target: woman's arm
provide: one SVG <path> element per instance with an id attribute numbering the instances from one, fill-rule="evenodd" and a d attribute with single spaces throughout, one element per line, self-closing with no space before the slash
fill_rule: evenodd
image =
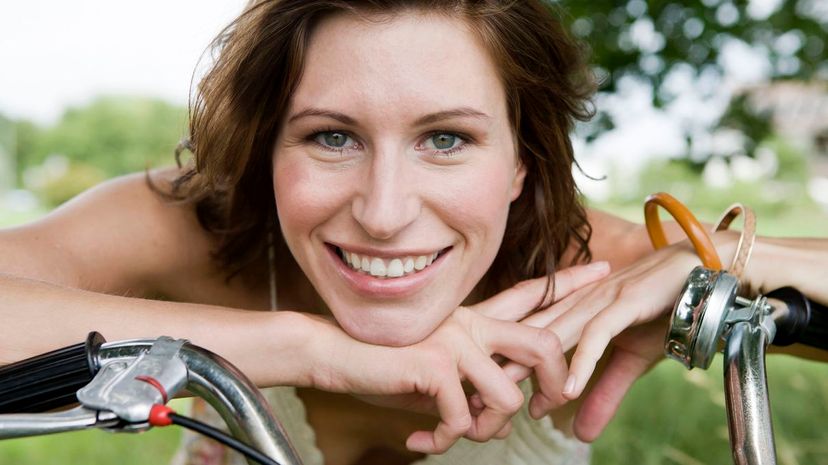
<path id="1" fill-rule="evenodd" d="M 566 395 L 579 403 L 574 426 L 575 433 L 583 440 L 594 440 L 612 417 L 632 383 L 663 357 L 663 342 L 670 310 L 691 269 L 701 264 L 677 223 L 665 223 L 664 228 L 669 241 L 676 244 L 660 251 L 653 251 L 645 227 L 599 211 L 592 210 L 587 213 L 594 232 L 590 244 L 594 260 L 605 260 L 612 264 L 614 272 L 606 278 L 580 290 L 544 311 L 521 319 L 525 324 L 553 329 L 561 338 L 564 350 L 577 349 L 573 355 Z M 758 238 L 750 263 L 743 277 L 744 291 L 750 294 L 763 293 L 788 285 L 797 287 L 814 300 L 823 303 L 828 301 L 828 239 Z M 714 241 L 723 261 L 728 264 L 736 248 L 739 233 L 726 231 L 714 235 Z M 787 348 L 772 350 L 828 362 L 828 354 L 795 344 Z M 526 375 L 525 368 L 510 363 L 504 368 L 514 380 Z M 503 315 L 515 321 L 526 315 Z M 613 349 L 604 353 L 611 343 Z"/>
<path id="2" fill-rule="evenodd" d="M 632 265 L 617 271 L 590 290 L 585 289 L 553 307 L 547 315 L 538 317 L 530 324 L 545 325 L 561 336 L 565 350 L 578 345 L 571 363 L 567 397 L 577 398 L 584 389 L 598 360 L 611 342 L 613 348 L 606 364 L 585 396 L 575 422 L 575 432 L 581 439 L 592 440 L 599 434 L 614 414 L 623 397 L 633 382 L 663 356 L 663 339 L 670 310 L 690 270 L 700 263 L 686 241 L 656 252 L 652 252 Z M 785 286 L 795 286 L 818 303 L 828 303 L 828 239 L 770 238 L 759 237 L 756 242 L 751 260 L 743 276 L 744 292 L 749 295 L 767 292 Z M 733 256 L 739 233 L 722 232 L 714 235 L 714 242 L 726 265 Z M 800 347 L 794 346 L 784 352 L 814 357 L 816 351 L 802 351 Z M 819 353 L 818 358 L 825 361 L 828 354 Z M 646 240 L 646 234 L 641 226 L 640 236 Z"/>
<path id="3" fill-rule="evenodd" d="M 426 339 L 412 346 L 395 348 L 368 345 L 354 340 L 328 320 L 297 312 L 261 312 L 195 303 L 165 302 L 143 298 L 162 294 L 181 300 L 189 295 L 206 303 L 222 304 L 228 290 L 222 275 L 209 266 L 210 242 L 201 231 L 192 212 L 160 200 L 146 185 L 142 176 L 131 176 L 104 184 L 84 194 L 35 224 L 0 231 L 0 354 L 0 362 L 9 362 L 81 341 L 90 330 L 97 330 L 111 340 L 164 335 L 188 339 L 226 357 L 260 386 L 291 385 L 367 395 L 415 394 L 430 400 L 441 420 L 434 431 L 418 431 L 409 438 L 409 448 L 428 453 L 442 453 L 462 435 L 480 441 L 508 432 L 509 420 L 523 403 L 521 391 L 491 358 L 492 353 L 502 354 L 534 369 L 542 390 L 532 398 L 532 410 L 538 417 L 562 401 L 560 384 L 567 367 L 556 336 L 548 330 L 485 317 L 490 306 L 535 306 L 546 290 L 543 280 L 525 284 L 470 309 L 460 308 Z M 558 288 L 561 295 L 606 274 L 584 269 Z M 468 380 L 481 394 L 482 404 L 472 415 L 460 380 Z M 250 307 L 265 305 L 253 300 Z"/>
<path id="4" fill-rule="evenodd" d="M 89 331 L 97 330 L 110 340 L 166 335 L 187 338 L 224 356 L 239 366 L 261 385 L 286 384 L 308 385 L 307 373 L 297 361 L 303 359 L 304 341 L 312 330 L 312 321 L 296 313 L 265 314 L 211 305 L 176 303 L 145 299 L 152 296 L 173 294 L 178 287 L 208 285 L 210 241 L 201 233 L 194 215 L 186 208 L 165 202 L 149 189 L 142 173 L 109 181 L 81 195 L 40 220 L 27 225 L 0 230 L 0 319 L 3 323 L 0 341 L 0 363 L 7 363 L 83 340 Z M 269 366 L 263 362 L 264 354 L 279 354 L 285 362 Z M 170 178 L 172 171 L 155 174 L 160 183 Z"/>

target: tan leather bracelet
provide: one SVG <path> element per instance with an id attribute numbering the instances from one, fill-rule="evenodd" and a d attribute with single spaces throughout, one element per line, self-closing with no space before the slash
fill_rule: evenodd
<path id="1" fill-rule="evenodd" d="M 743 217 L 743 225 L 741 233 L 733 259 L 728 271 L 738 278 L 740 278 L 750 258 L 756 235 L 756 219 L 755 214 L 751 208 L 738 203 L 729 207 L 723 214 L 712 231 L 714 232 L 728 229 L 733 220 L 741 214 Z"/>
<path id="2" fill-rule="evenodd" d="M 652 244 L 655 249 L 659 249 L 668 245 L 658 213 L 658 206 L 662 207 L 676 220 L 692 243 L 697 254 L 705 267 L 716 270 L 722 270 L 721 261 L 710 237 L 706 230 L 685 205 L 667 193 L 661 192 L 647 196 L 644 207 L 646 227 Z"/>

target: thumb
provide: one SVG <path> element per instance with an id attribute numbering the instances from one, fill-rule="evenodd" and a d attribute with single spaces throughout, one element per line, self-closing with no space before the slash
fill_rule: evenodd
<path id="1" fill-rule="evenodd" d="M 651 367 L 653 361 L 630 352 L 616 348 L 613 352 L 598 380 L 586 395 L 574 421 L 574 432 L 579 439 L 586 442 L 592 442 L 598 437 L 616 413 L 621 402 L 635 381 Z"/>

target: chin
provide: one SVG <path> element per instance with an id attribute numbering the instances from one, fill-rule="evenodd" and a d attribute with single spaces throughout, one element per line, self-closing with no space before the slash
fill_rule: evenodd
<path id="1" fill-rule="evenodd" d="M 375 316 L 361 319 L 335 316 L 338 322 L 345 332 L 355 339 L 369 344 L 396 347 L 413 345 L 427 338 L 439 325 L 441 321 L 430 323 L 421 318 L 416 319 L 402 318 L 398 313 L 391 318 L 379 318 Z"/>

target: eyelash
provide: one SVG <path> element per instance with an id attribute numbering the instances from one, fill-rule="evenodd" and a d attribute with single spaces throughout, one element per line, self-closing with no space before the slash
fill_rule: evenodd
<path id="1" fill-rule="evenodd" d="M 457 132 L 442 130 L 437 130 L 426 133 L 424 141 L 436 135 L 443 134 L 449 134 L 459 138 L 463 143 L 456 147 L 444 150 L 433 150 L 432 156 L 449 158 L 465 149 L 469 144 L 473 142 L 472 138 L 464 134 Z M 323 127 L 312 131 L 306 139 L 309 142 L 327 151 L 341 154 L 353 149 L 349 147 L 336 148 L 317 142 L 316 138 L 320 135 L 326 133 L 339 133 L 347 136 L 355 140 L 355 145 L 360 146 L 359 142 L 356 142 L 355 138 L 350 132 L 336 129 L 332 127 Z"/>

